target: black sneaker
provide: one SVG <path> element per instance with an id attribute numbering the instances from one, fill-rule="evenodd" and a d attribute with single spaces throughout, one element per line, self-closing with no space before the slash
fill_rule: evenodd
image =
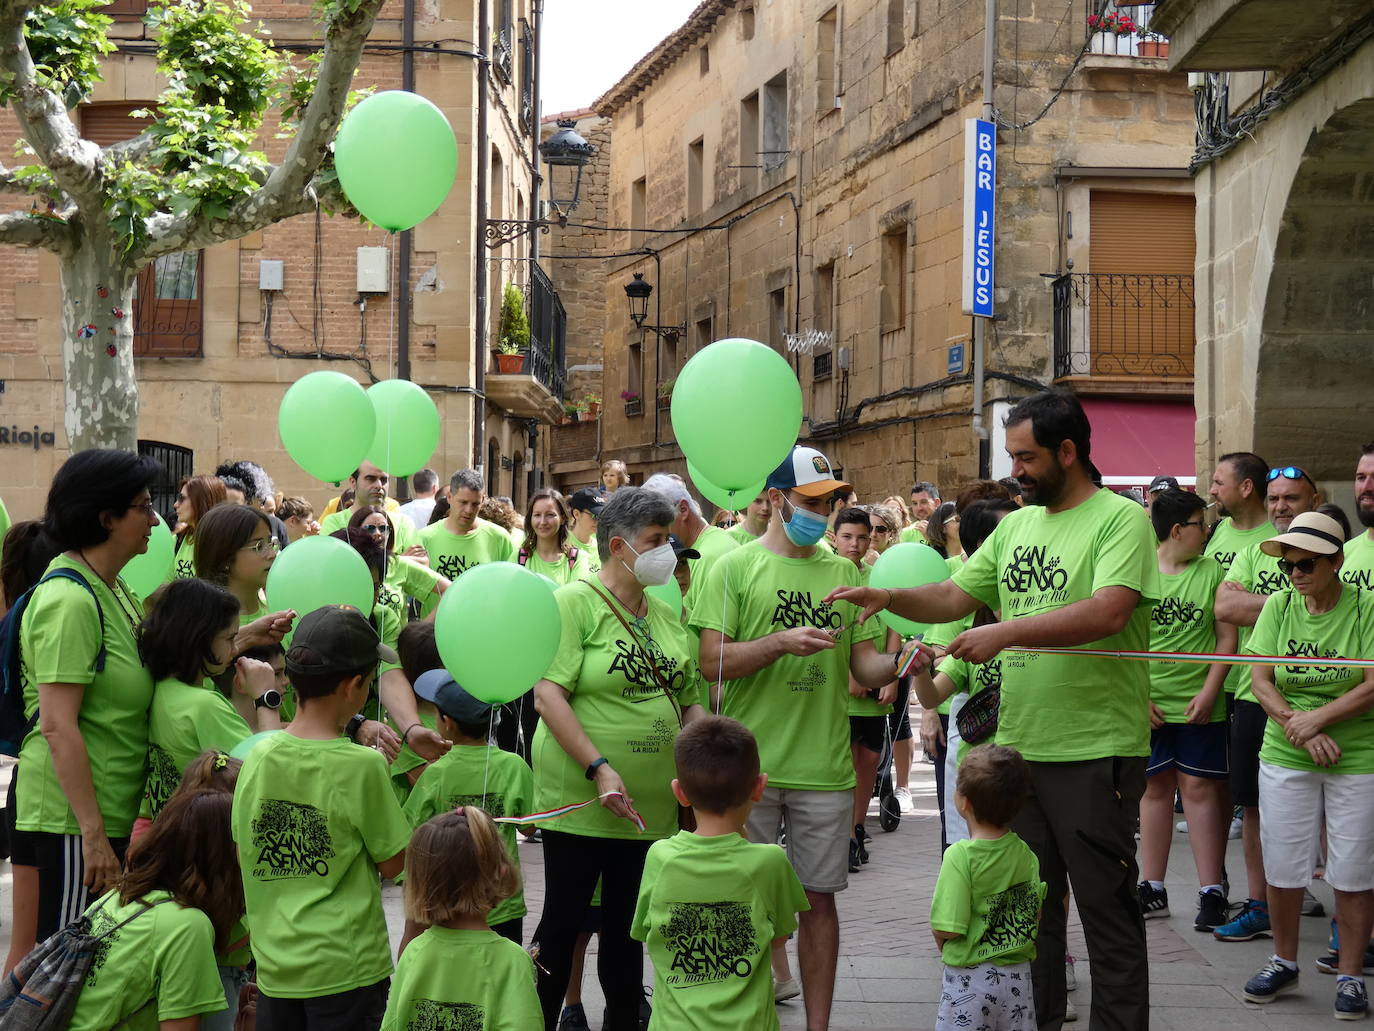
<path id="1" fill-rule="evenodd" d="M 864 828 L 861 824 L 855 826 L 856 835 L 854 839 L 857 846 L 857 852 L 859 860 L 861 864 L 867 864 L 870 858 L 866 847 L 866 837 L 864 833 Z"/>
<path id="2" fill-rule="evenodd" d="M 1225 896 L 1214 888 L 1199 892 L 1199 907 L 1194 926 L 1196 931 L 1202 932 L 1211 931 L 1228 921 L 1228 902 Z"/>
<path id="3" fill-rule="evenodd" d="M 1316 960 L 1315 967 L 1320 973 L 1335 975 L 1339 973 L 1339 951 L 1333 948 Z M 1366 947 L 1363 959 L 1362 972 L 1367 975 L 1374 975 L 1374 943 Z"/>
<path id="4" fill-rule="evenodd" d="M 582 1003 L 563 1006 L 557 1026 L 557 1031 L 589 1031 L 589 1026 Z"/>
<path id="5" fill-rule="evenodd" d="M 1142 914 L 1145 919 L 1165 918 L 1170 915 L 1168 904 L 1167 889 L 1154 889 L 1148 881 L 1142 881 L 1138 886 L 1138 895 Z"/>
<path id="6" fill-rule="evenodd" d="M 1336 1019 L 1347 1020 L 1357 1020 L 1365 1017 L 1369 1007 L 1367 994 L 1364 982 L 1352 976 L 1338 981 L 1334 1007 L 1334 1015 Z"/>
<path id="7" fill-rule="evenodd" d="M 642 996 L 638 1014 L 639 1031 L 647 1031 L 652 1017 L 652 1006 L 651 1002 L 653 991 L 652 987 L 641 986 Z"/>
<path id="8" fill-rule="evenodd" d="M 852 838 L 849 843 L 849 852 L 848 869 L 851 873 L 860 871 L 862 867 L 859 851 L 859 843 Z"/>

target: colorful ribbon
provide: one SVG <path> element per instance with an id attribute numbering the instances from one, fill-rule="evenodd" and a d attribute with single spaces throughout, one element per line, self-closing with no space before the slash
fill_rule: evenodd
<path id="1" fill-rule="evenodd" d="M 1008 647 L 1005 651 L 1032 654 L 1078 655 L 1139 661 L 1163 661 L 1210 664 L 1297 666 L 1374 668 L 1374 659 L 1303 656 L 1242 655 L 1222 653 L 1161 652 L 1072 648 L 1038 648 Z"/>
<path id="2" fill-rule="evenodd" d="M 628 799 L 620 792 L 608 792 L 600 796 L 582 802 L 569 804 L 549 810 L 524 816 L 495 818 L 494 823 L 527 826 L 543 822 L 555 820 L 588 806 L 600 803 L 603 799 L 614 796 L 622 798 L 630 811 L 632 820 L 640 833 L 645 832 L 646 826 L 641 816 L 629 803 Z"/>

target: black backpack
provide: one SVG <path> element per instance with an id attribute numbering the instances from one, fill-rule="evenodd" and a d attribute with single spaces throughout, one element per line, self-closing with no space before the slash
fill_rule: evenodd
<path id="1" fill-rule="evenodd" d="M 80 584 L 91 596 L 96 605 L 101 627 L 101 644 L 95 659 L 94 671 L 102 672 L 106 662 L 103 611 L 93 588 L 81 573 L 71 568 L 61 567 L 48 572 L 31 588 L 20 597 L 0 621 L 0 755 L 17 756 L 24 740 L 37 724 L 39 716 L 36 708 L 32 717 L 25 719 L 20 649 L 20 632 L 23 616 L 34 593 L 43 584 L 54 579 L 66 579 Z"/>

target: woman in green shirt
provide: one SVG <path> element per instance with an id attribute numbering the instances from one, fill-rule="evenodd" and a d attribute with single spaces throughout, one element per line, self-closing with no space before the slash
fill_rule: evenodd
<path id="1" fill-rule="evenodd" d="M 571 517 L 563 497 L 557 490 L 546 488 L 532 494 L 526 511 L 524 536 L 518 550 L 517 562 L 535 572 L 544 575 L 560 586 L 585 577 L 590 571 L 590 557 L 584 549 L 577 548 L 569 541 Z"/>
<path id="2" fill-rule="evenodd" d="M 265 610 L 265 582 L 282 544 L 272 534 L 271 524 L 265 513 L 244 505 L 225 504 L 214 507 L 200 520 L 195 541 L 195 567 L 200 577 L 228 589 L 240 602 L 240 623 L 247 623 L 259 618 Z"/>
<path id="3" fill-rule="evenodd" d="M 547 1029 L 555 1028 L 569 978 L 573 949 L 599 877 L 602 885 L 599 971 L 607 1004 L 606 1028 L 617 1031 L 636 1028 L 641 997 L 642 946 L 629 936 L 645 859 L 652 841 L 670 836 L 678 830 L 677 807 L 670 788 L 674 774 L 673 743 L 680 726 L 700 713 L 705 700 L 695 638 L 666 603 L 645 593 L 644 587 L 668 583 L 677 565 L 668 535 L 674 508 L 658 493 L 624 486 L 611 497 L 597 521 L 597 544 L 603 567 L 597 574 L 560 588 L 555 595 L 563 621 L 558 655 L 534 691 L 541 722 L 534 739 L 535 809 L 540 812 L 573 802 L 599 801 L 544 826 L 545 905 L 534 939 L 540 946 L 539 993 Z"/>
<path id="4" fill-rule="evenodd" d="M 408 621 L 407 598 L 411 597 L 422 603 L 440 596 L 451 584 L 450 580 L 430 569 L 428 557 L 423 545 L 416 545 L 406 550 L 404 554 L 398 553 L 395 526 L 389 513 L 377 506 L 356 507 L 347 527 L 365 533 L 384 545 L 385 569 L 379 587 L 378 603 L 393 610 L 402 625 Z"/>
<path id="5" fill-rule="evenodd" d="M 178 525 L 174 549 L 174 577 L 180 579 L 196 577 L 194 561 L 194 534 L 197 524 L 211 508 L 226 501 L 227 495 L 223 481 L 214 476 L 194 476 L 182 481 L 174 507 Z"/>

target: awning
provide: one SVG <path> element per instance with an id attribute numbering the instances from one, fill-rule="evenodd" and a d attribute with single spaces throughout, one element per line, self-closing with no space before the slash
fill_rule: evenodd
<path id="1" fill-rule="evenodd" d="M 1117 488 L 1136 486 L 1144 488 L 1157 475 L 1174 476 L 1182 486 L 1196 486 L 1196 466 L 1195 445 L 1196 416 L 1193 404 L 1184 402 L 1114 400 L 1079 398 L 1091 424 L 1091 459 L 1101 473 L 1105 485 Z"/>

